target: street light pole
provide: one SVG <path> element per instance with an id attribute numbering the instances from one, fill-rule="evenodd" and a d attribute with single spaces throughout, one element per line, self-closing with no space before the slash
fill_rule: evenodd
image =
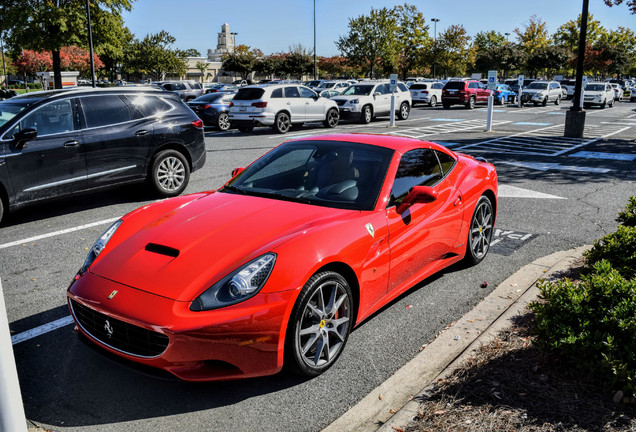
<path id="1" fill-rule="evenodd" d="M 434 24 L 434 45 L 436 45 L 436 28 L 437 22 L 441 21 L 440 20 L 436 18 L 432 18 L 431 20 Z M 434 77 L 432 78 L 436 78 L 436 62 L 434 59 L 433 69 L 433 73 Z"/>
<path id="2" fill-rule="evenodd" d="M 2 52 L 3 72 L 5 79 L 4 84 L 6 88 L 7 90 L 8 88 L 8 77 L 6 71 L 6 66 L 4 52 L 3 38 L 1 33 L 0 35 L 0 49 Z"/>
<path id="3" fill-rule="evenodd" d="M 94 88 L 96 87 L 95 76 L 95 70 L 93 54 L 93 50 L 92 29 L 91 24 L 90 9 L 89 0 L 86 0 L 86 9 L 88 25 L 89 47 L 90 63 L 91 67 L 91 71 L 92 87 Z"/>
<path id="4" fill-rule="evenodd" d="M 582 138 L 584 133 L 585 121 L 586 114 L 582 107 L 582 89 L 584 68 L 584 64 L 588 15 L 589 0 L 583 0 L 578 50 L 576 78 L 575 79 L 575 89 L 573 103 L 570 109 L 566 113 L 564 136 L 576 138 Z"/>
<path id="5" fill-rule="evenodd" d="M 508 37 L 511 35 L 509 34 L 511 33 L 507 32 L 505 33 L 504 33 L 506 37 L 506 41 L 508 42 Z"/>
<path id="6" fill-rule="evenodd" d="M 313 53 L 314 69 L 314 74 L 313 79 L 316 80 L 317 78 L 317 71 L 316 50 L 316 1 L 314 0 L 313 3 L 313 19 L 314 41 Z"/>

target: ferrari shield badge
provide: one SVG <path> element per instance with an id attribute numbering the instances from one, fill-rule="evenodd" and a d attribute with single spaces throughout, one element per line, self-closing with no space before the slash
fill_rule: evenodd
<path id="1" fill-rule="evenodd" d="M 108 297 L 109 300 L 113 298 L 118 292 L 119 291 L 115 290 L 113 292 L 112 291 Z"/>
<path id="2" fill-rule="evenodd" d="M 374 237 L 374 228 L 372 224 L 370 223 L 368 223 L 365 225 L 367 230 L 371 236 L 373 239 Z"/>

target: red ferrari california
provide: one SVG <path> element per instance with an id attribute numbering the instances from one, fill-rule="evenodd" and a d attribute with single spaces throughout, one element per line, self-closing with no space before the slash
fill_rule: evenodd
<path id="1" fill-rule="evenodd" d="M 475 265 L 488 253 L 497 209 L 497 174 L 492 164 L 457 153 L 430 142 L 392 136 L 345 134 L 307 137 L 282 143 L 246 168 L 235 170 L 234 177 L 218 190 L 177 197 L 147 205 L 122 217 L 97 240 L 68 290 L 68 305 L 80 332 L 100 348 L 129 360 L 162 369 L 184 380 L 197 381 L 243 378 L 277 373 L 284 365 L 305 376 L 316 376 L 334 364 L 342 352 L 353 327 L 424 278 L 462 259 Z"/>

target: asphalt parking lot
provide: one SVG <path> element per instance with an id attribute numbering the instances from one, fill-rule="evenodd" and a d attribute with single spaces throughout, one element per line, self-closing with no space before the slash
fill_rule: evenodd
<path id="1" fill-rule="evenodd" d="M 257 128 L 252 133 L 206 131 L 207 164 L 193 175 L 186 193 L 214 189 L 227 181 L 233 168 L 243 166 L 285 140 L 300 136 L 347 132 L 393 134 L 438 142 L 452 149 L 488 159 L 497 166 L 500 184 L 500 207 L 491 252 L 480 265 L 468 269 L 457 265 L 417 285 L 354 330 L 339 362 L 323 375 L 309 381 L 285 374 L 249 380 L 207 384 L 194 384 L 142 375 L 98 355 L 80 341 L 72 328 L 64 293 L 93 242 L 114 219 L 153 200 L 142 187 L 128 187 L 24 209 L 10 215 L 0 230 L 0 271 L 27 418 L 35 424 L 54 431 L 187 430 L 209 429 L 231 431 L 258 430 L 271 431 L 316 431 L 328 425 L 415 356 L 420 348 L 485 297 L 495 286 L 524 265 L 551 253 L 584 245 L 616 228 L 615 216 L 635 191 L 636 171 L 636 103 L 620 102 L 612 109 L 588 109 L 584 139 L 563 138 L 563 124 L 569 104 L 541 107 L 496 107 L 491 132 L 485 132 L 486 118 L 485 105 L 474 110 L 415 107 L 408 119 L 391 128 L 386 117 L 365 125 L 344 122 L 334 129 L 327 129 L 316 123 L 280 136 L 267 128 Z"/>

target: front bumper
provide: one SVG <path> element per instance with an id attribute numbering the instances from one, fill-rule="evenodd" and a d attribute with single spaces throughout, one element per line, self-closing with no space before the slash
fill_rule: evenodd
<path id="1" fill-rule="evenodd" d="M 194 312 L 189 310 L 190 302 L 178 302 L 123 285 L 87 272 L 71 284 L 67 293 L 69 308 L 80 332 L 92 342 L 103 349 L 124 359 L 167 371 L 181 379 L 189 381 L 208 381 L 244 378 L 274 374 L 281 370 L 283 362 L 285 332 L 291 309 L 300 289 L 271 294 L 259 294 L 244 302 L 212 311 Z M 149 346 L 139 341 L 145 334 L 152 342 Z"/>

